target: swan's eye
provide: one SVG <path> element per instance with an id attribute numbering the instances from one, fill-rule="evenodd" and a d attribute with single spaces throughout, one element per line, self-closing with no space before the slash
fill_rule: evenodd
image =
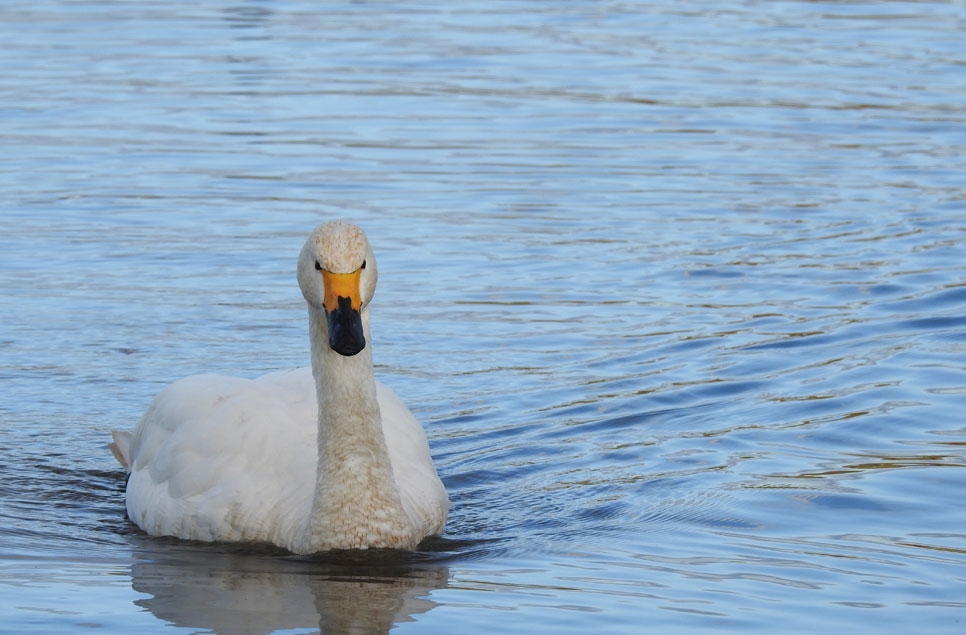
<path id="1" fill-rule="evenodd" d="M 360 268 L 363 269 L 367 268 L 366 267 L 366 261 L 364 260 Z"/>
<path id="2" fill-rule="evenodd" d="M 322 266 L 320 264 L 318 260 L 316 260 L 315 263 L 315 268 L 317 271 L 321 271 L 322 270 Z"/>

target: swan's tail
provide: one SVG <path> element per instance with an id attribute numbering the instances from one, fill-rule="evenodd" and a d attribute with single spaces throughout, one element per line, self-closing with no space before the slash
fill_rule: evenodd
<path id="1" fill-rule="evenodd" d="M 131 470 L 130 451 L 131 433 L 123 431 L 112 431 L 113 442 L 109 444 L 110 449 L 112 453 L 126 471 L 130 474 Z"/>

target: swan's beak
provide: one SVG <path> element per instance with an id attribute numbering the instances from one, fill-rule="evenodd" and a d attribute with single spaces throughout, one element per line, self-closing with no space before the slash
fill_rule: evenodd
<path id="1" fill-rule="evenodd" d="M 351 273 L 339 274 L 322 270 L 325 293 L 323 304 L 327 318 L 330 348 L 344 356 L 352 356 L 362 351 L 366 345 L 361 316 L 361 296 L 359 288 L 361 269 Z"/>

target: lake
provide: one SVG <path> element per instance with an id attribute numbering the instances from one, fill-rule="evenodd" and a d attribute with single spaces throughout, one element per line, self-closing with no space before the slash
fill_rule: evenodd
<path id="1" fill-rule="evenodd" d="M 0 14 L 0 633 L 590 633 L 799 632 L 962 633 L 966 625 L 966 12 L 962 2 L 631 2 L 578 0 L 405 3 L 244 0 L 199 2 L 12 0 Z M 365 228 L 379 260 L 380 282 L 371 310 L 376 371 L 422 421 L 453 506 L 445 534 L 400 557 L 296 557 L 258 546 L 208 545 L 146 536 L 125 518 L 125 475 L 107 449 L 111 429 L 131 429 L 159 389 L 183 376 L 212 371 L 249 377 L 309 363 L 306 313 L 294 275 L 297 255 L 309 230 L 331 218 L 349 218 Z"/>

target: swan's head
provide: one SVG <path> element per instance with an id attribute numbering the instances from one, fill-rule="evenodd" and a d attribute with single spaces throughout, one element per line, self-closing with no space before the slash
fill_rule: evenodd
<path id="1" fill-rule="evenodd" d="M 374 293 L 377 275 L 375 258 L 364 232 L 356 225 L 343 221 L 331 221 L 318 226 L 308 238 L 300 254 L 297 275 L 302 293 L 309 305 L 325 314 L 330 348 L 343 356 L 352 356 L 363 350 L 366 345 L 362 315 Z"/>

